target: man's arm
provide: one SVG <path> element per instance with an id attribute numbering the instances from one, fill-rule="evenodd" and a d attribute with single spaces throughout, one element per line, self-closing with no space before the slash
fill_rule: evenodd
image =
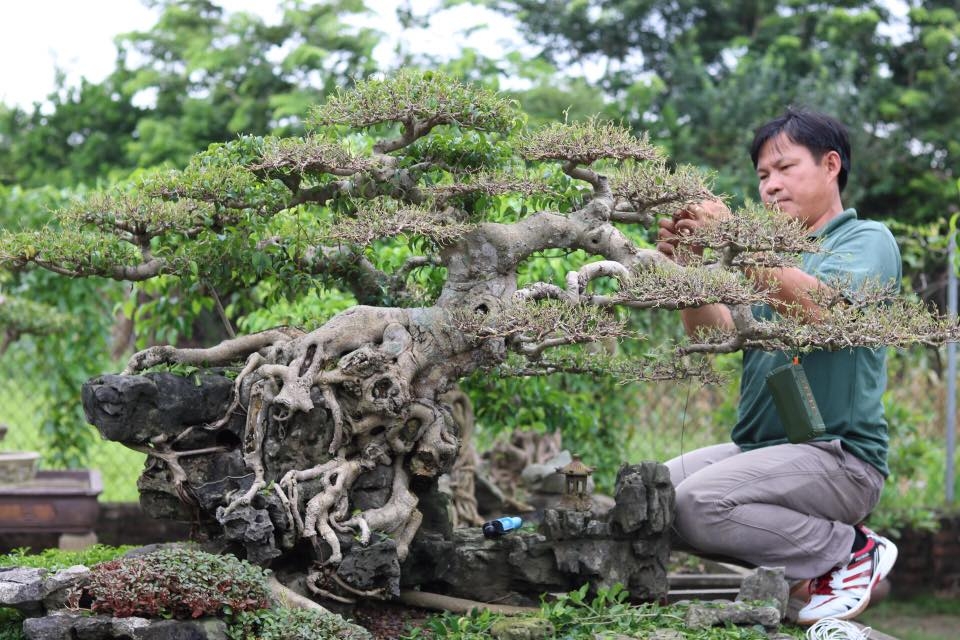
<path id="1" fill-rule="evenodd" d="M 694 308 L 681 309 L 681 317 L 687 336 L 696 337 L 700 330 L 706 328 L 718 328 L 731 331 L 735 328 L 731 313 L 728 307 L 722 304 L 712 304 Z"/>
<path id="2" fill-rule="evenodd" d="M 711 200 L 689 206 L 675 213 L 671 219 L 660 219 L 659 224 L 657 249 L 670 259 L 676 261 L 677 234 L 691 231 L 694 226 L 690 221 L 702 217 L 722 217 L 730 214 L 723 202 Z M 718 328 L 733 331 L 734 325 L 729 307 L 722 304 L 712 304 L 694 308 L 681 309 L 681 317 L 687 336 L 695 337 L 702 328 Z M 697 248 L 691 248 L 695 253 Z"/>
<path id="3" fill-rule="evenodd" d="M 772 299 L 771 306 L 780 313 L 792 313 L 807 323 L 815 322 L 821 319 L 823 309 L 814 299 L 811 293 L 817 291 L 825 295 L 830 295 L 833 290 L 817 278 L 795 267 L 788 268 L 768 268 L 748 269 L 745 274 L 758 285 L 767 289 Z"/>

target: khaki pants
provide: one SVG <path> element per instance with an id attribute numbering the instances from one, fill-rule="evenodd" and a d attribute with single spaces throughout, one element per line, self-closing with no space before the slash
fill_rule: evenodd
<path id="1" fill-rule="evenodd" d="M 814 578 L 847 561 L 854 539 L 853 525 L 862 521 L 878 502 L 884 479 L 880 472 L 842 448 L 839 440 L 827 442 L 777 445 L 744 452 L 732 443 L 707 447 L 690 452 L 667 462 L 677 494 L 676 532 L 684 543 L 705 554 L 726 556 L 756 566 L 784 566 L 786 577 L 791 580 Z"/>

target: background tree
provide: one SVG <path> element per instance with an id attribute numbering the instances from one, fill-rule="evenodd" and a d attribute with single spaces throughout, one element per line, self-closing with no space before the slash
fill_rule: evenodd
<path id="1" fill-rule="evenodd" d="M 956 75 L 948 72 L 960 46 L 957 11 L 953 3 L 917 0 L 906 3 L 906 15 L 893 14 L 886 2 L 856 1 L 833 3 L 827 11 L 817 2 L 701 2 L 599 1 L 542 3 L 523 0 L 488 0 L 480 3 L 518 17 L 530 42 L 541 47 L 541 56 L 562 66 L 584 58 L 602 62 L 604 71 L 597 83 L 613 98 L 626 121 L 665 142 L 676 161 L 696 163 L 719 171 L 720 189 L 741 199 L 754 178 L 742 158 L 751 128 L 782 111 L 787 104 L 803 104 L 834 113 L 851 125 L 858 177 L 849 197 L 865 216 L 921 223 L 937 221 L 957 208 L 954 180 L 958 174 L 957 148 L 943 132 L 957 128 L 956 114 L 947 112 L 960 87 Z"/>

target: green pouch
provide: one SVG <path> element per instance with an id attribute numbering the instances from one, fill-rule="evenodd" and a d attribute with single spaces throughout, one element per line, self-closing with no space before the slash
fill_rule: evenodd
<path id="1" fill-rule="evenodd" d="M 803 368 L 797 359 L 790 363 L 779 367 L 770 372 L 765 381 L 771 393 L 780 419 L 785 429 L 788 440 L 792 443 L 800 443 L 809 441 L 825 434 L 825 426 Z"/>

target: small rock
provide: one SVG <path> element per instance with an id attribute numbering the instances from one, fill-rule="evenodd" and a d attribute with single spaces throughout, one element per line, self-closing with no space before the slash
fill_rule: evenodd
<path id="1" fill-rule="evenodd" d="M 785 567 L 758 567 L 755 571 L 743 579 L 736 601 L 750 601 L 771 603 L 780 611 L 781 620 L 786 613 L 790 590 L 789 585 L 784 576 Z"/>
<path id="2" fill-rule="evenodd" d="M 647 635 L 648 640 L 684 640 L 685 636 L 682 632 L 672 629 L 655 629 L 648 637 Z"/>
<path id="3" fill-rule="evenodd" d="M 688 607 L 685 619 L 686 626 L 694 629 L 698 629 L 729 624 L 745 626 L 760 625 L 769 629 L 777 628 L 781 620 L 779 610 L 773 606 L 760 606 L 748 604 L 744 602 L 718 602 L 707 604 L 692 604 Z"/>
<path id="4" fill-rule="evenodd" d="M 52 611 L 64 608 L 71 588 L 85 581 L 90 574 L 90 569 L 82 565 L 76 565 L 58 572 L 44 581 L 42 602 L 45 611 Z"/>
<path id="5" fill-rule="evenodd" d="M 493 637 L 499 640 L 540 640 L 553 637 L 556 632 L 551 622 L 542 618 L 522 617 L 508 617 L 495 622 L 492 626 L 490 632 Z"/>
<path id="6" fill-rule="evenodd" d="M 43 584 L 48 574 L 46 569 L 26 568 L 13 568 L 0 571 L 0 605 L 14 607 L 25 612 L 31 612 L 40 610 L 40 602 L 44 596 L 43 589 Z"/>
<path id="7" fill-rule="evenodd" d="M 227 627 L 225 621 L 214 618 L 204 618 L 190 621 L 172 620 L 153 621 L 149 626 L 138 629 L 133 637 L 137 640 L 227 640 Z"/>

